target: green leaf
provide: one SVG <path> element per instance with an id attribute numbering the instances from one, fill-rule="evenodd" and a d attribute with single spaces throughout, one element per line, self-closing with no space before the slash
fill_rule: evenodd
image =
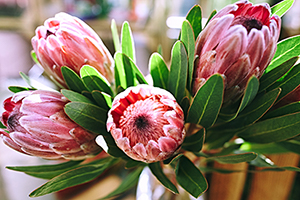
<path id="1" fill-rule="evenodd" d="M 277 44 L 277 49 L 275 54 L 271 62 L 265 71 L 267 73 L 278 66 L 279 66 L 283 63 L 291 59 L 300 55 L 300 45 L 299 40 L 300 42 L 300 35 L 292 37 L 291 37 L 281 41 Z"/>
<path id="2" fill-rule="evenodd" d="M 250 126 L 239 133 L 238 135 L 244 139 L 249 142 L 261 143 L 265 143 L 278 142 L 294 137 L 300 134 L 300 113 L 294 113 L 296 114 L 292 114 L 275 118 L 269 119 L 264 121 L 258 122 Z"/>
<path id="3" fill-rule="evenodd" d="M 33 60 L 36 64 L 40 64 L 37 58 L 36 54 L 32 49 L 31 54 L 31 56 Z"/>
<path id="4" fill-rule="evenodd" d="M 259 86 L 259 82 L 257 78 L 254 76 L 252 76 L 248 81 L 245 91 L 245 93 L 243 97 L 239 108 L 237 113 L 239 113 L 244 110 L 245 107 L 250 104 L 255 97 L 258 91 Z"/>
<path id="5" fill-rule="evenodd" d="M 143 169 L 144 168 L 138 168 L 134 170 L 124 178 L 123 179 L 122 183 L 120 184 L 118 188 L 108 195 L 100 199 L 107 199 L 113 197 L 122 193 L 136 186 L 139 180 L 139 177 Z"/>
<path id="6" fill-rule="evenodd" d="M 201 7 L 199 5 L 195 5 L 195 6 L 191 8 L 191 9 L 188 13 L 186 17 L 187 21 L 188 20 L 192 27 L 194 32 L 194 33 L 196 39 L 197 37 L 202 30 L 202 14 Z"/>
<path id="7" fill-rule="evenodd" d="M 114 49 L 115 47 L 115 52 L 120 51 L 121 51 L 121 49 L 119 37 L 116 23 L 114 19 L 112 19 L 111 24 L 111 30 L 113 39 Z"/>
<path id="8" fill-rule="evenodd" d="M 255 152 L 261 154 L 275 154 L 284 153 L 288 153 L 288 151 L 282 147 L 277 143 L 260 144 L 254 143 L 245 142 L 240 146 L 240 150 L 243 151 L 250 151 Z"/>
<path id="9" fill-rule="evenodd" d="M 268 91 L 275 89 L 280 87 L 282 90 L 277 100 L 278 101 L 281 99 L 296 88 L 299 84 L 300 76 L 300 63 L 296 65 L 288 72 L 288 74 L 283 77 L 280 81 L 278 81 L 268 88 Z"/>
<path id="10" fill-rule="evenodd" d="M 222 103 L 223 100 L 224 84 L 222 76 L 220 74 L 216 74 L 212 76 L 206 81 L 206 82 L 197 92 L 192 102 L 188 112 L 187 122 L 193 123 L 201 125 L 206 128 L 212 126 L 215 122 L 220 110 Z"/>
<path id="11" fill-rule="evenodd" d="M 80 93 L 83 91 L 88 91 L 88 90 L 84 84 L 82 80 L 74 71 L 67 67 L 62 67 L 61 70 L 62 74 L 67 85 L 69 89 L 77 92 Z"/>
<path id="12" fill-rule="evenodd" d="M 188 96 L 185 96 L 179 104 L 181 107 L 184 113 L 184 119 L 188 118 L 187 117 L 187 113 L 190 106 L 190 98 L 189 100 Z"/>
<path id="13" fill-rule="evenodd" d="M 204 143 L 205 129 L 202 129 L 196 132 L 196 133 L 189 136 L 185 138 L 183 144 L 182 143 L 182 148 L 188 151 L 195 152 L 199 152 L 201 150 Z"/>
<path id="14" fill-rule="evenodd" d="M 111 96 L 110 96 L 105 93 L 98 91 L 93 91 L 92 94 L 93 97 L 98 106 L 105 109 L 109 110 L 111 108 L 112 104 L 112 100 Z"/>
<path id="15" fill-rule="evenodd" d="M 93 103 L 90 99 L 83 95 L 73 91 L 65 89 L 62 89 L 61 92 L 67 99 L 73 102 L 83 102 L 93 104 Z"/>
<path id="16" fill-rule="evenodd" d="M 141 84 L 147 84 L 147 82 L 144 77 L 140 70 L 139 69 L 136 65 L 127 55 L 123 54 L 121 54 L 123 58 L 122 58 L 124 66 L 128 66 L 130 66 L 133 72 L 134 78 Z M 126 71 L 126 67 L 125 67 L 125 71 Z"/>
<path id="17" fill-rule="evenodd" d="M 208 18 L 207 23 L 206 21 L 205 28 L 207 26 L 210 21 L 214 16 L 217 12 L 216 10 L 213 10 L 209 17 Z"/>
<path id="18" fill-rule="evenodd" d="M 248 152 L 250 153 L 247 153 L 231 155 L 222 156 L 212 157 L 207 158 L 207 160 L 214 160 L 220 163 L 225 164 L 235 164 L 243 162 L 249 162 L 253 160 L 257 157 L 257 154 L 253 152 Z"/>
<path id="19" fill-rule="evenodd" d="M 178 162 L 175 170 L 177 182 L 188 192 L 194 197 L 196 198 L 198 197 L 206 191 L 208 186 L 205 178 L 198 168 L 186 157 L 185 156 L 181 156 Z"/>
<path id="20" fill-rule="evenodd" d="M 116 87 L 120 86 L 125 89 L 131 86 L 134 86 L 134 73 L 131 65 L 129 60 L 125 59 L 129 57 L 123 56 L 125 54 L 123 54 L 119 52 L 116 53 L 115 54 L 115 74 L 116 72 L 119 77 L 118 78 L 120 81 L 119 85 L 116 85 Z"/>
<path id="21" fill-rule="evenodd" d="M 205 144 L 207 145 L 207 149 L 216 149 L 224 146 L 224 144 L 230 141 L 240 129 L 240 128 L 237 129 L 220 126 L 219 127 L 217 126 L 218 127 L 213 127 L 208 129 L 207 131 Z"/>
<path id="22" fill-rule="evenodd" d="M 284 0 L 286 1 L 281 1 L 281 2 L 277 4 L 272 7 L 271 8 L 272 16 L 275 15 L 279 15 L 277 16 L 282 17 L 290 8 L 293 5 L 294 1 L 295 0 Z"/>
<path id="23" fill-rule="evenodd" d="M 3 125 L 1 121 L 0 122 L 0 128 L 5 129 L 7 127 Z"/>
<path id="24" fill-rule="evenodd" d="M 236 118 L 240 112 L 244 110 L 245 109 L 247 105 L 251 103 L 255 97 L 258 91 L 259 87 L 259 83 L 258 79 L 254 76 L 253 76 L 251 77 L 250 77 L 247 83 L 247 85 L 245 89 L 243 97 L 237 109 L 230 110 L 229 113 L 226 109 L 226 108 L 221 110 L 220 116 L 221 116 L 223 120 L 228 121 L 230 121 Z M 231 109 L 231 107 L 228 108 Z"/>
<path id="25" fill-rule="evenodd" d="M 121 35 L 121 39 L 122 53 L 123 53 L 129 57 L 135 64 L 136 60 L 135 55 L 135 51 L 134 42 L 131 30 L 128 22 L 126 21 L 125 21 L 122 26 Z"/>
<path id="26" fill-rule="evenodd" d="M 298 59 L 298 57 L 295 57 L 283 63 L 279 66 L 272 70 L 267 73 L 263 74 L 259 81 L 260 83 L 259 92 L 263 91 L 273 84 L 280 78 L 283 76 L 291 69 Z"/>
<path id="27" fill-rule="evenodd" d="M 184 45 L 186 49 L 188 57 L 188 76 L 187 89 L 191 91 L 193 75 L 194 68 L 194 64 L 195 46 L 195 37 L 193 31 L 193 30 L 189 21 L 185 20 L 182 25 L 181 33 L 181 37 L 180 39 Z"/>
<path id="28" fill-rule="evenodd" d="M 105 77 L 101 74 L 93 67 L 88 65 L 84 65 L 80 70 L 80 74 L 82 79 L 86 86 L 89 90 L 91 92 L 95 90 L 96 90 L 107 93 L 108 94 L 112 96 L 113 94 L 110 83 L 109 83 Z"/>
<path id="29" fill-rule="evenodd" d="M 95 133 L 101 134 L 106 133 L 107 110 L 104 109 L 97 106 L 93 104 L 82 102 L 71 102 L 67 104 L 66 104 L 64 109 L 66 114 L 75 122 L 84 128 Z"/>
<path id="30" fill-rule="evenodd" d="M 177 101 L 177 102 L 181 102 L 181 101 L 185 95 L 185 91 L 187 79 L 188 59 L 186 50 L 182 42 L 178 41 L 174 44 L 174 45 L 172 49 L 171 64 L 169 77 L 168 84 L 168 90 L 173 94 Z"/>
<path id="31" fill-rule="evenodd" d="M 279 145 L 285 149 L 292 152 L 299 154 L 300 154 L 300 141 L 294 140 L 288 140 L 290 141 L 286 141 L 278 143 L 278 145 Z"/>
<path id="32" fill-rule="evenodd" d="M 31 90 L 29 88 L 17 86 L 9 86 L 8 88 L 11 92 L 16 93 L 23 91 L 26 91 Z"/>
<path id="33" fill-rule="evenodd" d="M 160 182 L 163 185 L 174 193 L 178 194 L 179 193 L 176 187 L 168 178 L 163 172 L 162 168 L 160 164 L 160 162 L 154 162 L 156 163 L 151 163 L 150 162 L 149 167 L 152 173 Z"/>
<path id="34" fill-rule="evenodd" d="M 20 75 L 25 82 L 33 89 L 36 89 L 33 85 L 30 78 L 24 73 L 22 72 L 20 72 Z"/>
<path id="35" fill-rule="evenodd" d="M 271 111 L 267 113 L 266 114 L 266 115 L 261 118 L 261 120 L 265 120 L 266 119 L 278 117 L 294 113 L 299 112 L 300 112 L 300 103 L 298 102 L 294 102 L 296 103 L 292 103 L 281 107 Z"/>
<path id="36" fill-rule="evenodd" d="M 150 58 L 149 64 L 150 72 L 151 75 L 153 80 L 153 84 L 155 87 L 159 87 L 165 89 L 167 89 L 168 80 L 169 76 L 169 71 L 166 64 L 161 55 L 157 53 L 153 53 Z"/>
<path id="37" fill-rule="evenodd" d="M 116 163 L 117 160 L 109 159 L 111 160 L 104 163 L 92 165 L 85 165 L 68 171 L 60 175 L 55 177 L 43 185 L 32 192 L 29 196 L 32 197 L 36 197 L 41 196 L 55 192 L 77 185 L 84 183 L 85 183 L 94 179 L 100 175 L 109 167 Z"/>
<path id="38" fill-rule="evenodd" d="M 245 108 L 246 109 L 242 112 L 240 114 L 236 119 L 228 123 L 227 126 L 228 127 L 242 128 L 243 127 L 251 124 L 255 122 L 261 118 L 273 105 L 278 97 L 282 89 L 278 88 L 263 95 L 261 95 L 257 96 L 249 106 Z"/>
<path id="39" fill-rule="evenodd" d="M 50 165 L 28 166 L 9 166 L 5 168 L 16 171 L 23 172 L 34 177 L 46 179 L 50 179 L 55 177 L 62 173 L 67 171 L 79 165 L 82 161 L 70 161 L 62 163 L 58 164 Z"/>

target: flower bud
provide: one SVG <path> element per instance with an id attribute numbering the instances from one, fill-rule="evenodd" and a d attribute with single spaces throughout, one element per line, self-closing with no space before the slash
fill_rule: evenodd
<path id="1" fill-rule="evenodd" d="M 180 147 L 183 141 L 185 135 L 184 124 L 184 115 L 182 110 L 172 95 L 168 91 L 147 85 L 142 84 L 134 87 L 130 87 L 116 96 L 113 102 L 112 107 L 108 114 L 107 127 L 108 131 L 110 131 L 112 136 L 115 140 L 118 147 L 124 151 L 127 155 L 133 159 L 149 163 L 163 160 L 168 158 L 174 154 Z"/>
<path id="2" fill-rule="evenodd" d="M 58 13 L 54 18 L 50 18 L 45 21 L 43 26 L 39 26 L 36 30 L 36 35 L 32 38 L 31 42 L 39 62 L 49 76 L 62 87 L 66 87 L 61 71 L 61 67 L 64 66 L 68 67 L 79 74 L 80 69 L 84 65 L 89 65 L 93 67 L 97 70 L 112 84 L 114 80 L 113 69 L 114 62 L 111 55 L 97 34 L 85 23 L 79 19 L 65 13 Z"/>
<path id="3" fill-rule="evenodd" d="M 36 90 L 34 91 L 25 91 L 17 93 L 4 101 L 4 108 L 5 110 L 2 115 L 1 122 L 6 126 L 6 130 L 0 130 L 4 143 L 10 147 L 22 153 L 47 159 L 58 159 L 62 158 L 74 160 L 82 159 L 101 151 L 101 148 L 96 144 L 95 139 L 96 135 L 91 133 L 79 126 L 71 120 L 67 116 L 64 112 L 64 105 L 69 102 L 63 95 L 58 92 L 52 91 Z"/>
<path id="4" fill-rule="evenodd" d="M 196 55 L 199 56 L 199 61 L 195 66 L 193 86 L 193 93 L 196 93 L 198 89 L 202 86 L 209 77 L 216 73 L 222 74 L 225 78 L 225 101 L 234 99 L 242 94 L 249 78 L 254 75 L 259 79 L 275 54 L 277 41 L 279 37 L 281 19 L 276 15 L 271 16 L 271 11 L 268 4 L 254 5 L 247 1 L 241 1 L 237 3 L 227 6 L 218 12 L 211 20 L 205 28 L 199 35 L 196 42 Z"/>

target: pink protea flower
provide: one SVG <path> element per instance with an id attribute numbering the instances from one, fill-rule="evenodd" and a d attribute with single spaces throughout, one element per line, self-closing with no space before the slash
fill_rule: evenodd
<path id="1" fill-rule="evenodd" d="M 241 1 L 235 4 L 228 5 L 217 13 L 208 24 L 207 26 L 199 35 L 196 42 L 196 53 L 199 57 L 199 61 L 195 66 L 193 86 L 193 93 L 195 93 L 205 82 L 210 76 L 216 73 L 223 74 L 225 78 L 225 101 L 231 99 L 240 95 L 243 91 L 249 78 L 253 75 L 259 78 L 261 76 L 275 54 L 277 41 L 280 33 L 281 20 L 277 15 L 271 16 L 271 11 L 268 4 L 254 5 L 247 1 Z"/>
<path id="2" fill-rule="evenodd" d="M 4 101 L 4 108 L 5 110 L 2 115 L 1 122 L 7 127 L 6 130 L 0 130 L 4 143 L 10 147 L 20 152 L 31 155 L 47 159 L 58 159 L 62 158 L 74 160 L 86 158 L 90 155 L 98 153 L 101 149 L 95 142 L 95 135 L 82 128 L 68 118 L 64 112 L 64 105 L 69 102 L 63 95 L 58 92 L 52 91 L 36 90 L 34 91 L 25 91 L 17 93 Z"/>
<path id="3" fill-rule="evenodd" d="M 58 13 L 54 18 L 50 18 L 45 21 L 43 26 L 39 26 L 36 30 L 36 34 L 31 41 L 32 45 L 38 60 L 48 75 L 62 87 L 66 87 L 61 71 L 61 66 L 67 66 L 78 74 L 82 65 L 89 65 L 95 68 L 112 84 L 114 80 L 113 69 L 114 62 L 111 55 L 97 34 L 85 23 L 79 19 L 65 13 Z"/>
<path id="4" fill-rule="evenodd" d="M 159 161 L 166 159 L 175 153 L 180 147 L 183 141 L 185 135 L 184 124 L 184 115 L 182 110 L 174 98 L 169 92 L 162 89 L 146 85 L 139 85 L 135 87 L 130 87 L 116 96 L 113 102 L 112 107 L 108 114 L 107 127 L 119 148 L 123 150 L 127 155 L 133 159 L 149 163 Z"/>

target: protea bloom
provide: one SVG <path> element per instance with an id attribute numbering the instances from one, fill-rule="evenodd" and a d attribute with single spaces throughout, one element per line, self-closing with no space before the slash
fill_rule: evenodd
<path id="1" fill-rule="evenodd" d="M 61 71 L 61 66 L 67 66 L 77 73 L 79 73 L 81 67 L 86 64 L 95 67 L 111 84 L 113 81 L 113 58 L 97 34 L 85 23 L 79 19 L 65 13 L 58 13 L 54 18 L 50 18 L 45 21 L 43 26 L 39 26 L 36 30 L 36 34 L 31 40 L 33 48 L 37 56 L 39 62 L 45 70 L 48 75 L 62 87 L 66 87 Z"/>
<path id="2" fill-rule="evenodd" d="M 182 110 L 174 98 L 169 92 L 162 89 L 146 85 L 139 85 L 135 87 L 130 87 L 116 96 L 113 102 L 112 107 L 108 114 L 107 127 L 119 148 L 123 150 L 127 155 L 133 159 L 149 163 L 159 161 L 166 159 L 175 153 L 180 147 L 183 141 L 185 135 L 184 124 L 184 115 Z"/>
<path id="3" fill-rule="evenodd" d="M 270 62 L 274 55 L 276 50 L 276 45 L 280 31 L 280 19 L 277 15 L 271 16 L 271 11 L 268 4 L 254 5 L 247 1 L 241 1 L 237 3 L 227 6 L 218 12 L 199 35 L 196 42 L 196 53 L 199 57 L 199 61 L 195 66 L 193 89 L 193 93 L 196 93 L 197 91 L 211 75 L 218 73 L 224 75 L 225 79 L 225 101 L 234 98 L 242 93 L 249 78 L 253 75 L 259 78 L 263 73 L 265 69 Z"/>
<path id="4" fill-rule="evenodd" d="M 0 130 L 4 143 L 17 151 L 27 154 L 47 159 L 58 159 L 62 158 L 75 160 L 76 159 L 82 159 L 90 155 L 100 152 L 100 147 L 96 144 L 94 140 L 96 136 L 82 128 L 68 118 L 64 112 L 64 105 L 69 102 L 63 95 L 58 92 L 52 91 L 37 90 L 33 91 L 25 91 L 17 93 L 4 101 L 4 108 L 5 110 L 2 115 L 1 122 L 7 127 L 6 130 Z"/>

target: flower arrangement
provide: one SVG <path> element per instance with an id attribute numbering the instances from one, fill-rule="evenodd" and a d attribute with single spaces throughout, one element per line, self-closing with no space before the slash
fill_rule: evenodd
<path id="1" fill-rule="evenodd" d="M 271 8 L 268 4 L 254 5 L 246 0 L 227 6 L 218 12 L 213 11 L 206 24 L 202 25 L 201 7 L 197 4 L 190 10 L 182 24 L 180 35 L 172 47 L 170 67 L 167 65 L 160 53 L 153 53 L 149 61 L 150 80 L 143 75 L 136 64 L 134 41 L 128 21 L 123 23 L 120 40 L 115 22 L 111 26 L 116 53 L 112 56 L 99 37 L 89 26 L 79 19 L 64 13 L 59 13 L 53 18 L 46 20 L 44 25 L 36 28 L 36 34 L 32 39 L 33 52 L 32 56 L 35 61 L 62 90 L 57 91 L 40 89 L 31 85 L 28 77 L 22 73 L 23 78 L 29 83 L 28 87 L 10 86 L 10 90 L 15 93 L 3 103 L 5 109 L 1 118 L 1 134 L 4 143 L 22 153 L 47 159 L 64 160 L 58 164 L 46 166 L 19 166 L 7 168 L 40 178 L 49 179 L 46 183 L 32 192 L 31 197 L 40 196 L 91 181 L 116 165 L 123 164 L 127 175 L 117 189 L 103 199 L 109 198 L 120 194 L 135 186 L 143 169 L 147 166 L 160 183 L 173 193 L 178 194 L 179 185 L 196 199 L 207 190 L 208 185 L 203 172 L 219 171 L 204 164 L 213 161 L 232 164 L 246 162 L 252 165 L 264 166 L 264 170 L 280 171 L 285 170 L 300 171 L 297 167 L 279 167 L 267 161 L 263 154 L 263 144 L 270 144 L 275 149 L 279 146 L 288 151 L 299 153 L 300 115 L 299 93 L 300 67 L 297 63 L 300 53 L 300 36 L 295 36 L 278 42 L 281 24 L 281 17 L 293 4 L 293 0 L 284 0 Z M 164 168 L 172 169 L 172 175 L 165 173 Z M 105 155 L 89 160 L 100 153 Z"/>

